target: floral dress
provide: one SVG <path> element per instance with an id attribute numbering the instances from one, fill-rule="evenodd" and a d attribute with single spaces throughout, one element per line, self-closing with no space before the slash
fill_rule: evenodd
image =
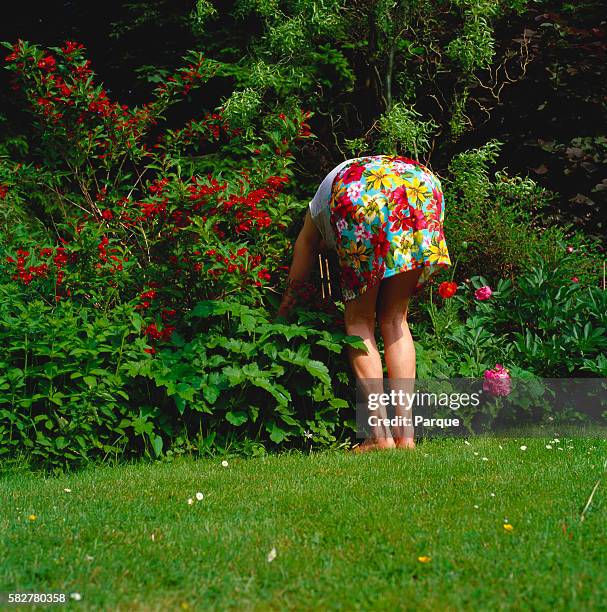
<path id="1" fill-rule="evenodd" d="M 415 289 L 417 293 L 431 276 L 441 268 L 447 268 L 451 263 L 443 231 L 444 203 L 440 180 L 421 163 L 402 156 L 375 155 L 352 160 L 337 172 L 333 184 L 329 206 L 331 225 L 335 233 L 341 275 L 340 282 L 343 300 L 352 300 L 382 280 L 408 270 L 423 268 Z"/>

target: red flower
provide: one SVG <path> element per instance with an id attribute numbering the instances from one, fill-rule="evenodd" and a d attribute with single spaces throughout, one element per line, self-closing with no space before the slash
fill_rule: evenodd
<path id="1" fill-rule="evenodd" d="M 441 191 L 435 188 L 432 189 L 433 199 L 434 200 L 436 207 L 436 214 L 437 218 L 440 217 L 442 206 L 443 199 L 443 195 Z"/>
<path id="2" fill-rule="evenodd" d="M 374 253 L 376 257 L 384 258 L 388 253 L 390 249 L 390 243 L 387 239 L 387 236 L 384 228 L 386 224 L 384 223 L 379 229 L 378 233 L 372 235 L 370 241 L 374 248 Z"/>
<path id="3" fill-rule="evenodd" d="M 446 299 L 453 297 L 457 290 L 457 285 L 455 282 L 445 281 L 440 284 L 438 290 L 441 297 Z"/>
<path id="4" fill-rule="evenodd" d="M 157 339 L 161 338 L 162 334 L 162 333 L 157 327 L 155 323 L 152 323 L 145 328 L 144 333 L 144 334 L 156 339 Z"/>
<path id="5" fill-rule="evenodd" d="M 257 275 L 260 280 L 264 280 L 269 281 L 271 277 L 269 273 L 268 272 L 267 268 L 262 268 L 258 273 L 258 275 Z"/>
<path id="6" fill-rule="evenodd" d="M 413 213 L 414 220 L 413 221 L 413 229 L 416 231 L 423 229 L 427 227 L 427 222 L 424 213 L 419 209 L 415 209 Z"/>
<path id="7" fill-rule="evenodd" d="M 341 181 L 345 184 L 355 181 L 359 181 L 360 180 L 365 169 L 366 168 L 362 165 L 355 163 L 346 170 L 342 176 Z"/>
<path id="8" fill-rule="evenodd" d="M 389 198 L 393 201 L 400 207 L 404 207 L 409 205 L 408 199 L 406 193 L 406 189 L 403 185 L 395 189 L 390 193 Z"/>
<path id="9" fill-rule="evenodd" d="M 38 67 L 48 72 L 52 72 L 56 66 L 56 60 L 51 56 L 45 56 L 37 63 Z"/>
<path id="10" fill-rule="evenodd" d="M 414 217 L 410 214 L 413 208 L 406 203 L 405 205 L 400 205 L 395 208 L 389 216 L 389 220 L 392 224 L 392 231 L 397 231 L 408 228 L 412 228 L 414 224 Z"/>
<path id="11" fill-rule="evenodd" d="M 335 218 L 346 218 L 347 216 L 351 216 L 355 209 L 355 207 L 351 200 L 348 196 L 344 194 L 338 198 L 335 205 L 331 211 L 331 216 Z"/>

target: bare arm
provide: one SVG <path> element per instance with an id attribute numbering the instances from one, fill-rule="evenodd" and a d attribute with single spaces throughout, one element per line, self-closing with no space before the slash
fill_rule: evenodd
<path id="1" fill-rule="evenodd" d="M 288 286 L 283 296 L 282 301 L 277 314 L 280 317 L 287 317 L 295 303 L 295 296 L 291 287 L 308 279 L 316 262 L 320 249 L 324 243 L 320 232 L 312 220 L 309 209 L 304 220 L 304 225 L 298 236 L 294 246 L 293 258 L 289 273 Z"/>

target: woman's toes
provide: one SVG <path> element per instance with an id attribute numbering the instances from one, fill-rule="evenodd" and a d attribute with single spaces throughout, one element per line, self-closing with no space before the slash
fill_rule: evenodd
<path id="1" fill-rule="evenodd" d="M 392 449 L 396 448 L 394 440 L 390 439 L 379 439 L 375 440 L 373 439 L 371 440 L 366 440 L 352 448 L 352 452 L 355 454 L 361 454 L 365 452 Z"/>

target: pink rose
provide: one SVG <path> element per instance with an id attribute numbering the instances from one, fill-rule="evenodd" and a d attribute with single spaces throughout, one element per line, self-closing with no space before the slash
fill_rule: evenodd
<path id="1" fill-rule="evenodd" d="M 493 292 L 489 286 L 483 286 L 476 290 L 474 295 L 476 299 L 482 301 L 486 300 L 490 298 Z"/>
<path id="2" fill-rule="evenodd" d="M 501 364 L 497 364 L 493 370 L 486 370 L 484 374 L 483 391 L 486 391 L 495 396 L 507 396 L 511 391 L 511 381 L 508 369 L 504 368 Z"/>

